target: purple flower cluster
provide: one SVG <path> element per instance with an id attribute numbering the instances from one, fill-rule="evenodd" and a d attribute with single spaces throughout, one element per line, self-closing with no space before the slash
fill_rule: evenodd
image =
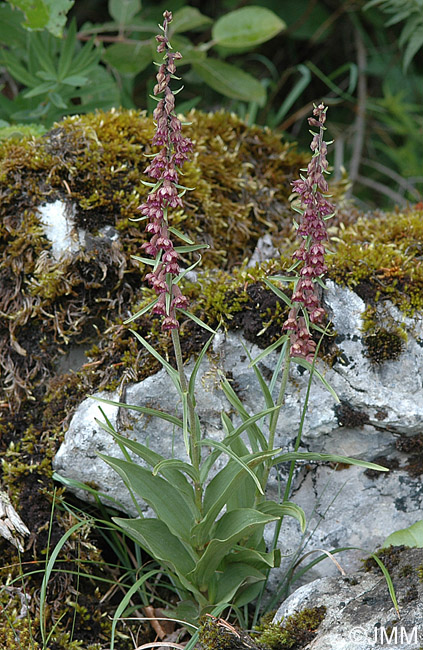
<path id="1" fill-rule="evenodd" d="M 157 182 L 146 200 L 138 209 L 148 220 L 146 232 L 152 235 L 150 241 L 141 245 L 145 252 L 157 260 L 154 270 L 145 277 L 159 298 L 152 311 L 156 314 L 163 315 L 162 329 L 171 330 L 179 327 L 175 309 L 188 307 L 188 300 L 174 281 L 180 270 L 177 253 L 169 236 L 168 213 L 169 208 L 179 208 L 184 205 L 178 190 L 178 171 L 186 160 L 193 147 L 192 142 L 181 135 L 181 123 L 174 112 L 175 98 L 170 86 L 170 80 L 175 77 L 176 68 L 175 61 L 182 58 L 181 53 L 171 51 L 168 35 L 168 26 L 172 19 L 172 12 L 164 11 L 163 34 L 156 36 L 158 53 L 164 52 L 164 63 L 160 65 L 156 78 L 157 82 L 153 91 L 155 96 L 162 95 L 153 114 L 156 130 L 151 145 L 161 147 L 144 172 Z"/>
<path id="2" fill-rule="evenodd" d="M 327 144 L 323 139 L 327 110 L 322 103 L 313 109 L 313 116 L 308 119 L 310 126 L 319 128 L 318 133 L 313 133 L 313 139 L 310 147 L 314 153 L 307 169 L 307 176 L 293 182 L 293 186 L 300 199 L 302 214 L 298 232 L 302 239 L 301 245 L 293 255 L 294 260 L 303 262 L 292 298 L 293 306 L 282 328 L 291 331 L 290 338 L 291 345 L 290 350 L 291 356 L 305 358 L 311 362 L 314 355 L 316 345 L 312 338 L 304 316 L 299 315 L 301 310 L 306 312 L 311 323 L 316 324 L 322 323 L 325 312 L 321 306 L 316 290 L 315 280 L 327 271 L 327 267 L 325 263 L 325 247 L 324 243 L 327 239 L 327 232 L 324 218 L 334 212 L 334 207 L 327 199 L 325 194 L 328 190 L 328 184 L 324 177 L 324 173 L 328 167 L 326 156 L 327 150 Z"/>

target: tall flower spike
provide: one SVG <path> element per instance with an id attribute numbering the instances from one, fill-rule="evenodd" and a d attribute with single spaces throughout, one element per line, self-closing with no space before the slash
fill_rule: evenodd
<path id="1" fill-rule="evenodd" d="M 138 209 L 147 219 L 146 232 L 152 235 L 150 241 L 141 245 L 145 252 L 155 258 L 157 262 L 153 271 L 145 277 L 159 298 L 152 312 L 164 316 L 161 329 L 168 330 L 179 328 L 179 324 L 176 315 L 176 309 L 188 307 L 188 300 L 174 282 L 174 278 L 180 273 L 178 255 L 169 236 L 168 209 L 183 207 L 182 199 L 178 191 L 178 170 L 188 158 L 193 147 L 192 142 L 181 135 L 181 123 L 174 112 L 175 98 L 170 86 L 171 79 L 175 77 L 176 68 L 175 61 L 183 57 L 179 52 L 173 52 L 168 37 L 168 27 L 172 20 L 172 12 L 164 11 L 163 34 L 156 36 L 158 54 L 164 52 L 163 61 L 156 76 L 157 83 L 153 91 L 155 96 L 161 96 L 153 113 L 156 129 L 151 145 L 162 147 L 144 171 L 155 183 L 146 200 Z"/>
<path id="2" fill-rule="evenodd" d="M 327 200 L 326 193 L 329 187 L 323 173 L 327 173 L 328 163 L 326 158 L 327 144 L 323 139 L 327 107 L 321 104 L 313 109 L 313 117 L 308 118 L 309 125 L 318 129 L 317 133 L 312 132 L 313 138 L 310 147 L 313 152 L 313 156 L 307 168 L 307 176 L 293 182 L 292 186 L 299 196 L 301 205 L 301 217 L 298 233 L 302 238 L 301 246 L 293 253 L 294 260 L 302 263 L 292 300 L 293 306 L 283 327 L 286 330 L 290 330 L 291 356 L 305 358 L 312 362 L 316 346 L 312 338 L 304 316 L 300 316 L 300 312 L 306 312 L 311 323 L 321 324 L 325 314 L 316 291 L 316 279 L 328 271 L 325 262 L 325 242 L 328 237 L 324 218 L 334 213 L 334 206 Z"/>

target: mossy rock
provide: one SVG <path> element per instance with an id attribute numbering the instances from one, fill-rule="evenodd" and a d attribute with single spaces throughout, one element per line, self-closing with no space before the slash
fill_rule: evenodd
<path id="1" fill-rule="evenodd" d="M 86 395 L 100 388 L 117 388 L 129 381 L 138 381 L 159 369 L 159 363 L 140 346 L 122 322 L 153 296 L 142 283 L 143 267 L 130 256 L 138 253 L 145 238 L 143 225 L 130 222 L 147 191 L 142 182 L 154 126 L 150 117 L 136 111 L 115 111 L 66 118 L 43 136 L 9 137 L 0 144 L 1 221 L 0 226 L 0 311 L 3 319 L 0 328 L 0 448 L 3 458 L 3 479 L 18 510 L 33 534 L 30 548 L 24 554 L 23 561 L 42 562 L 48 541 L 54 546 L 71 522 L 55 513 L 49 533 L 52 485 L 51 461 L 74 409 Z M 185 130 L 195 143 L 194 160 L 185 166 L 184 184 L 196 188 L 185 196 L 185 210 L 176 214 L 174 222 L 197 242 L 210 245 L 204 255 L 198 284 L 186 281 L 185 286 L 193 310 L 213 326 L 222 321 L 227 328 L 242 328 L 246 336 L 265 347 L 279 337 L 286 307 L 262 282 L 265 276 L 288 268 L 293 247 L 292 212 L 289 205 L 290 185 L 309 158 L 268 130 L 247 126 L 235 116 L 223 113 L 205 114 L 193 111 Z M 422 211 L 417 209 L 404 214 L 377 214 L 342 229 L 339 220 L 352 221 L 345 207 L 331 231 L 331 246 L 336 254 L 329 261 L 329 277 L 356 290 L 371 306 L 387 297 L 408 313 L 421 308 L 423 277 L 419 261 L 423 239 Z M 39 205 L 58 200 L 74 206 L 76 226 L 90 233 L 92 245 L 57 262 L 40 220 Z M 251 256 L 259 237 L 269 231 L 281 249 L 281 257 L 250 269 L 242 262 Z M 168 335 L 161 332 L 158 320 L 144 316 L 131 325 L 163 353 L 167 353 Z M 198 350 L 209 334 L 188 320 L 180 327 L 185 357 Z M 87 361 L 78 371 L 58 372 L 59 359 L 76 345 L 90 349 Z M 0 546 L 4 551 L 4 565 L 20 567 L 13 549 L 0 539 Z M 111 244 L 99 237 L 99 230 L 109 224 L 119 233 L 119 239 Z M 58 639 L 75 611 L 59 602 L 68 611 L 56 634 Z M 70 566 L 76 559 L 76 546 L 65 549 Z M 86 560 L 99 561 L 95 547 L 86 550 Z M 98 599 L 87 587 L 86 610 Z M 31 589 L 40 588 L 39 575 L 29 579 Z M 63 639 L 55 641 L 57 648 L 68 647 Z M 6 568 L 3 573 L 5 580 L 11 569 Z"/>
<path id="2" fill-rule="evenodd" d="M 41 137 L 14 131 L 0 143 L 1 224 L 0 309 L 3 317 L 0 334 L 0 365 L 2 372 L 0 391 L 0 444 L 3 460 L 3 482 L 31 533 L 31 543 L 21 560 L 42 568 L 48 544 L 51 550 L 72 522 L 55 510 L 50 524 L 52 501 L 51 461 L 63 434 L 63 429 L 77 404 L 98 386 L 110 386 L 145 377 L 159 368 L 152 356 L 142 352 L 122 322 L 137 306 L 150 299 L 151 291 L 142 287 L 143 267 L 131 259 L 145 240 L 143 224 L 130 223 L 148 190 L 142 183 L 154 127 L 152 119 L 136 111 L 113 111 L 65 119 Z M 248 126 L 234 116 L 223 113 L 207 114 L 192 112 L 185 130 L 195 143 L 195 156 L 185 169 L 184 184 L 196 188 L 186 197 L 185 210 L 176 214 L 174 224 L 209 247 L 203 258 L 204 292 L 187 283 L 186 289 L 201 312 L 208 310 L 214 323 L 222 316 L 235 327 L 239 325 L 235 315 L 258 296 L 246 294 L 246 282 L 229 271 L 251 255 L 259 236 L 269 231 L 282 238 L 292 231 L 289 204 L 290 184 L 307 158 L 270 131 Z M 73 207 L 76 227 L 89 232 L 91 244 L 57 262 L 41 221 L 39 206 L 59 200 Z M 54 578 L 48 596 L 56 605 L 47 624 L 65 614 L 50 642 L 56 648 L 71 648 L 65 627 L 70 625 L 76 608 L 57 595 L 62 580 L 72 591 L 78 579 L 65 570 Z M 85 367 L 76 372 L 60 373 L 58 362 L 74 345 L 92 348 Z M 161 333 L 158 321 L 144 317 L 133 326 L 163 351 L 167 348 L 168 336 Z M 4 561 L 3 580 L 18 576 L 20 563 L 13 548 L 0 538 Z M 33 632 L 39 642 L 38 617 L 34 615 L 32 631 L 20 621 L 15 636 L 6 625 L 3 636 L 10 648 Z M 185 324 L 185 356 L 204 342 L 201 329 Z M 87 597 L 78 603 L 96 620 L 92 610 L 99 598 L 88 578 L 80 586 Z M 77 543 L 72 537 L 60 555 L 68 569 L 77 561 Z M 92 532 L 83 551 L 83 561 L 101 564 Z M 111 225 L 120 235 L 112 245 L 98 236 L 101 228 Z M 92 641 L 104 634 L 106 608 L 98 611 L 99 626 L 92 626 Z M 25 579 L 29 592 L 39 589 L 42 573 Z M 251 271 L 247 282 L 257 284 L 264 271 Z M 89 646 L 90 631 L 79 637 L 84 648 Z M 264 307 L 263 318 L 270 322 L 270 303 Z M 60 489 L 55 502 L 62 499 Z"/>

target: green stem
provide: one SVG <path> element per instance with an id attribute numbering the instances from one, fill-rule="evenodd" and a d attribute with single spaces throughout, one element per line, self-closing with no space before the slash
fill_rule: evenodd
<path id="1" fill-rule="evenodd" d="M 193 402 L 189 393 L 188 384 L 184 369 L 180 341 L 179 333 L 178 329 L 172 329 L 171 332 L 176 361 L 181 387 L 182 393 L 186 395 L 188 408 L 189 435 L 190 447 L 190 459 L 194 468 L 199 472 L 201 461 L 201 448 L 199 444 L 199 432 L 196 423 L 196 416 Z M 196 504 L 200 513 L 202 512 L 202 487 L 200 482 L 195 481 L 194 485 Z"/>
<path id="2" fill-rule="evenodd" d="M 287 383 L 289 378 L 290 362 L 291 359 L 290 355 L 289 340 L 285 342 L 285 362 L 281 380 L 280 388 L 276 404 L 279 407 L 272 414 L 270 420 L 269 429 L 268 448 L 269 450 L 273 449 L 277 425 L 282 406 L 284 402 Z M 268 459 L 263 476 L 262 487 L 264 492 L 267 485 L 269 475 L 272 465 L 272 459 Z"/>

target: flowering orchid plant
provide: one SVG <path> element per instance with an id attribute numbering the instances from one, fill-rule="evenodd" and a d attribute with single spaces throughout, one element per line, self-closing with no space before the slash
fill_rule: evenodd
<path id="1" fill-rule="evenodd" d="M 266 283 L 289 304 L 290 312 L 278 345 L 282 345 L 280 390 L 276 401 L 269 387 L 258 369 L 257 360 L 250 362 L 265 398 L 266 409 L 252 415 L 246 411 L 227 379 L 221 376 L 221 388 L 242 422 L 236 427 L 227 413 L 222 413 L 222 438 L 217 442 L 204 437 L 195 407 L 195 382 L 201 362 L 215 333 L 188 311 L 188 301 L 179 285 L 187 270 L 181 270 L 179 253 L 201 249 L 171 224 L 171 210 L 183 207 L 183 194 L 189 189 L 179 184 L 180 169 L 193 150 L 193 144 L 182 135 L 182 125 L 175 112 L 175 100 L 170 81 L 177 79 L 175 63 L 182 55 L 172 51 L 168 37 L 168 27 L 173 15 L 166 10 L 157 49 L 165 58 L 159 68 L 154 94 L 159 101 L 153 115 L 157 130 L 151 143 L 159 148 L 145 171 L 152 178 L 150 194 L 139 208 L 151 239 L 142 246 L 144 253 L 155 259 L 135 257 L 153 268 L 145 277 L 157 295 L 153 301 L 129 319 L 128 323 L 150 310 L 162 317 L 162 329 L 170 332 L 175 352 L 176 370 L 135 331 L 134 336 L 162 363 L 180 395 L 182 418 L 158 410 L 95 398 L 125 408 L 133 408 L 171 423 L 181 431 L 189 460 L 182 458 L 169 459 L 116 431 L 107 419 L 99 423 L 119 445 L 126 459 L 100 455 L 123 478 L 139 510 L 139 518 L 114 517 L 114 522 L 163 567 L 179 595 L 178 617 L 193 622 L 204 612 L 221 612 L 228 606 L 239 607 L 253 601 L 260 593 L 271 569 L 280 562 L 277 540 L 283 516 L 295 517 L 304 531 L 306 518 L 301 508 L 288 500 L 294 462 L 298 460 L 320 460 L 355 464 L 380 470 L 385 468 L 364 461 L 328 454 L 298 453 L 300 434 L 293 453 L 274 448 L 275 433 L 288 377 L 290 359 L 313 369 L 317 350 L 311 335 L 312 327 L 321 330 L 324 314 L 315 289 L 326 269 L 324 259 L 325 221 L 334 211 L 326 196 L 327 184 L 323 174 L 327 172 L 326 147 L 323 137 L 326 110 L 321 104 L 315 109 L 311 124 L 319 129 L 312 142 L 313 156 L 305 176 L 293 184 L 301 200 L 299 234 L 302 238 L 292 269 L 302 266 L 298 276 L 270 277 Z M 178 311 L 212 331 L 212 335 L 197 359 L 190 377 L 186 378 L 179 337 Z M 270 469 L 281 462 L 291 462 L 290 478 L 281 503 L 265 497 Z M 295 279 L 295 288 L 291 300 L 273 283 Z M 266 548 L 264 529 L 271 522 L 276 522 L 276 534 L 272 548 Z M 154 511 L 155 517 L 144 518 L 135 498 L 140 496 Z M 141 458 L 148 467 L 141 467 L 130 458 L 129 451 Z M 224 467 L 216 471 L 216 463 L 223 453 L 228 459 Z M 174 246 L 171 236 L 183 240 L 183 246 Z M 203 458 L 200 451 L 207 446 L 213 451 Z"/>

